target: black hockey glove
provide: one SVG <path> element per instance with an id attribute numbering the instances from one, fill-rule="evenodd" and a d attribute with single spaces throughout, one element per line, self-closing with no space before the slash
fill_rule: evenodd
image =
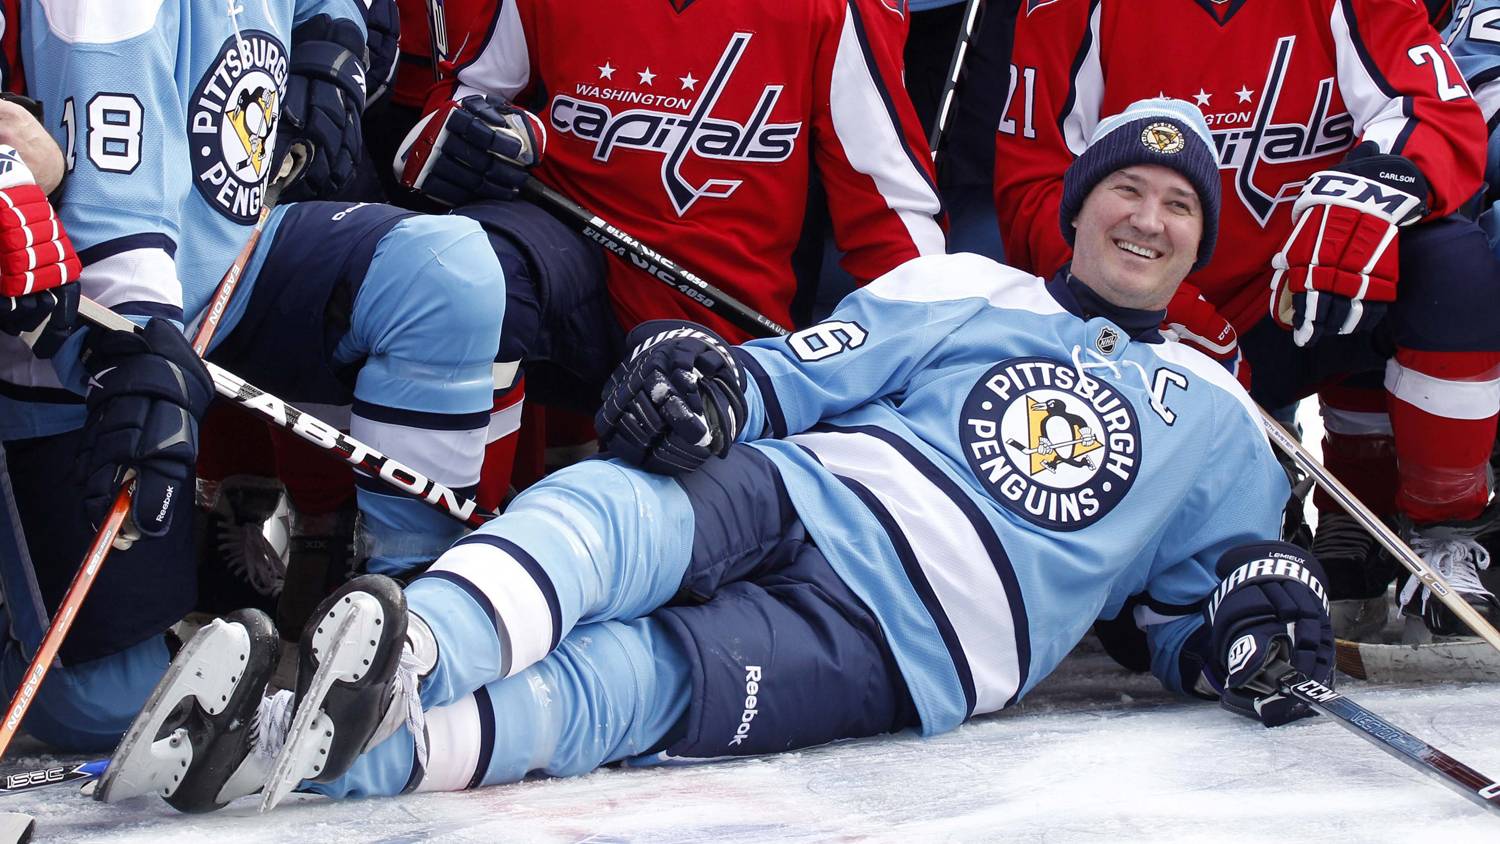
<path id="1" fill-rule="evenodd" d="M 396 160 L 397 173 L 402 183 L 445 205 L 458 206 L 479 199 L 514 199 L 532 167 L 545 155 L 546 131 L 539 117 L 496 96 L 476 94 L 445 103 L 423 119 L 409 136 Z"/>
<path id="2" fill-rule="evenodd" d="M 367 0 L 363 6 L 367 33 L 365 66 L 367 70 L 365 86 L 365 104 L 367 108 L 378 100 L 387 92 L 394 77 L 399 50 L 400 21 L 398 5 L 394 0 Z"/>
<path id="3" fill-rule="evenodd" d="M 143 536 L 160 536 L 169 529 L 174 510 L 192 506 L 194 473 L 198 449 L 198 424 L 214 394 L 211 376 L 182 333 L 171 322 L 154 317 L 141 334 L 92 328 L 86 341 L 82 362 L 90 374 L 86 396 L 87 416 L 83 449 L 78 458 L 78 471 L 83 490 L 85 511 L 96 529 L 104 520 L 128 470 L 134 469 L 138 480 L 130 515 Z"/>
<path id="4" fill-rule="evenodd" d="M 276 145 L 278 166 L 271 172 L 280 171 L 281 159 L 296 141 L 307 143 L 312 155 L 299 179 L 285 191 L 283 199 L 290 201 L 333 198 L 353 180 L 362 151 L 362 113 L 365 102 L 365 37 L 355 22 L 318 14 L 293 31 L 288 80 Z"/>
<path id="5" fill-rule="evenodd" d="M 595 420 L 601 448 L 630 463 L 660 474 L 676 475 L 694 471 L 711 456 L 723 456 L 736 438 L 746 417 L 745 378 L 727 343 L 712 330 L 694 323 L 676 320 L 656 320 L 641 324 L 628 335 L 626 345 L 633 350 L 629 359 L 618 367 L 604 389 L 603 402 Z"/>
<path id="6" fill-rule="evenodd" d="M 1233 548 L 1220 559 L 1216 571 L 1223 580 L 1210 598 L 1206 610 L 1210 632 L 1210 656 L 1203 672 L 1220 693 L 1221 704 L 1227 709 L 1254 718 L 1271 728 L 1314 713 L 1305 704 L 1282 696 L 1277 689 L 1277 667 L 1284 673 L 1287 666 L 1331 687 L 1334 664 L 1334 643 L 1322 568 L 1311 554 L 1290 543 L 1267 542 Z"/>
<path id="7" fill-rule="evenodd" d="M 51 289 L 16 297 L 0 297 L 0 332 L 21 336 L 31 342 L 32 353 L 39 358 L 51 358 L 71 334 L 75 324 L 79 297 L 79 284 L 69 283 Z"/>

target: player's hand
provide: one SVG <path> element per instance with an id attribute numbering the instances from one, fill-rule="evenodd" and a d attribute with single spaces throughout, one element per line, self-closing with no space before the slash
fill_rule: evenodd
<path id="1" fill-rule="evenodd" d="M 445 205 L 456 206 L 480 199 L 513 199 L 528 176 L 529 170 L 544 157 L 547 136 L 543 122 L 535 115 L 493 95 L 472 95 L 446 103 L 419 122 L 409 135 L 396 159 L 396 173 L 402 183 Z"/>
<path id="2" fill-rule="evenodd" d="M 311 150 L 310 158 L 299 179 L 285 190 L 285 200 L 334 199 L 352 180 L 362 153 L 362 114 L 365 104 L 365 36 L 355 22 L 318 14 L 293 31 L 287 84 L 276 140 L 277 166 L 272 172 L 279 172 L 283 155 L 297 142 L 304 142 Z"/>
<path id="3" fill-rule="evenodd" d="M 168 531 L 175 510 L 192 506 L 194 473 L 198 449 L 198 425 L 214 394 L 211 376 L 182 333 L 171 323 L 154 317 L 140 333 L 91 328 L 82 361 L 90 376 L 86 395 L 87 415 L 83 449 L 78 458 L 78 471 L 83 488 L 85 510 L 96 529 L 102 523 L 129 470 L 135 470 L 138 479 L 130 516 L 142 535 L 156 537 Z"/>
<path id="4" fill-rule="evenodd" d="M 1311 554 L 1288 542 L 1267 542 L 1233 548 L 1218 561 L 1217 572 L 1222 580 L 1206 607 L 1210 632 L 1210 659 L 1204 674 L 1219 691 L 1223 707 L 1274 726 L 1312 714 L 1306 705 L 1278 693 L 1276 670 L 1287 666 L 1331 687 L 1335 647 L 1322 568 Z"/>
<path id="5" fill-rule="evenodd" d="M 1251 387 L 1250 366 L 1241 352 L 1234 327 L 1222 316 L 1214 305 L 1206 300 L 1195 285 L 1182 283 L 1168 306 L 1162 328 L 1164 334 L 1200 351 L 1217 361 L 1232 373 L 1247 390 Z"/>
<path id="6" fill-rule="evenodd" d="M 640 324 L 626 339 L 632 356 L 615 370 L 603 393 L 603 403 L 595 418 L 601 448 L 628 462 L 654 472 L 673 475 L 694 471 L 711 456 L 723 456 L 737 437 L 746 417 L 745 378 L 726 342 L 710 329 L 684 320 L 657 320 Z"/>
<path id="7" fill-rule="evenodd" d="M 1304 185 L 1292 209 L 1294 227 L 1287 243 L 1272 259 L 1271 315 L 1282 327 L 1292 329 L 1294 343 L 1304 347 L 1326 333 L 1345 335 L 1370 329 L 1381 320 L 1388 302 L 1395 301 L 1398 276 L 1398 227 L 1414 223 L 1426 214 L 1427 181 L 1414 164 L 1401 156 L 1379 154 L 1347 159 L 1336 168 L 1315 172 Z"/>
<path id="8" fill-rule="evenodd" d="M 367 0 L 362 5 L 367 31 L 367 76 L 365 86 L 365 103 L 368 108 L 386 94 L 395 76 L 399 49 L 400 21 L 398 5 L 394 0 Z"/>
<path id="9" fill-rule="evenodd" d="M 17 150 L 0 144 L 0 331 L 22 337 L 38 357 L 51 357 L 71 333 L 76 315 L 81 264 L 46 195 L 42 192 Z"/>

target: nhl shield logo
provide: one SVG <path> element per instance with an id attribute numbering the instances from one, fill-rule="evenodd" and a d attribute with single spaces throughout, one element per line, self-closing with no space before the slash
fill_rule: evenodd
<path id="1" fill-rule="evenodd" d="M 1069 365 L 1046 358 L 1032 357 L 1007 360 L 990 369 L 971 391 L 963 404 L 959 436 L 971 470 L 996 501 L 1029 523 L 1057 530 L 1076 531 L 1097 522 L 1115 507 L 1133 485 L 1141 459 L 1140 431 L 1133 408 L 1111 385 L 1080 374 Z"/>
<path id="2" fill-rule="evenodd" d="M 1105 355 L 1112 354 L 1118 344 L 1120 337 L 1119 333 L 1113 328 L 1107 326 L 1101 329 L 1095 341 L 1095 347 L 1098 352 Z"/>
<path id="3" fill-rule="evenodd" d="M 287 53 L 276 37 L 263 31 L 245 30 L 241 39 L 227 38 L 216 59 L 199 82 L 190 102 L 188 133 L 196 188 L 207 203 L 221 214 L 243 224 L 254 223 L 261 209 L 264 182 L 271 166 L 276 125 L 288 71 Z"/>

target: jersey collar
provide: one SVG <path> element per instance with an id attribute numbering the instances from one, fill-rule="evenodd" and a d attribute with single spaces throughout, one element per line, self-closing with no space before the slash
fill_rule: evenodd
<path id="1" fill-rule="evenodd" d="M 1059 304 L 1070 313 L 1084 320 L 1100 317 L 1106 318 L 1125 331 L 1135 341 L 1151 343 L 1163 342 L 1159 328 L 1165 316 L 1165 310 L 1141 310 L 1114 305 L 1101 297 L 1085 284 L 1072 276 L 1069 265 L 1065 265 L 1046 284 L 1048 291 Z"/>

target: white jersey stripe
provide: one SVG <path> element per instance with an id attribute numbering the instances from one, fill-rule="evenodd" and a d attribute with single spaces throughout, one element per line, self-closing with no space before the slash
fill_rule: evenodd
<path id="1" fill-rule="evenodd" d="M 420 792 L 433 791 L 458 791 L 467 788 L 481 762 L 488 763 L 488 759 L 480 760 L 481 743 L 478 739 L 481 734 L 481 724 L 476 698 L 471 694 L 450 705 L 429 710 L 425 715 L 428 737 L 429 757 L 425 776 L 416 790 Z"/>
<path id="2" fill-rule="evenodd" d="M 879 438 L 861 432 L 824 432 L 797 434 L 787 439 L 811 451 L 832 474 L 858 482 L 873 493 L 898 525 L 958 639 L 972 675 L 975 694 L 973 715 L 998 710 L 1011 700 L 1021 685 L 1015 626 L 1008 592 L 975 526 L 954 501 L 897 450 Z"/>
<path id="3" fill-rule="evenodd" d="M 554 633 L 551 612 L 547 598 L 532 576 L 518 560 L 494 545 L 481 542 L 466 542 L 454 546 L 444 553 L 424 576 L 440 575 L 465 581 L 489 602 L 499 624 L 504 625 L 503 640 L 510 643 L 506 676 L 510 676 L 545 657 L 552 647 Z"/>
<path id="4" fill-rule="evenodd" d="M 1354 119 L 1354 133 L 1361 141 L 1374 142 L 1382 153 L 1392 153 L 1407 129 L 1409 118 L 1403 111 L 1406 101 L 1404 97 L 1388 95 L 1367 68 L 1355 45 L 1358 39 L 1353 35 L 1342 3 L 1336 3 L 1331 7 L 1330 26 L 1335 47 L 1339 92 Z M 1316 44 L 1306 44 L 1303 49 L 1320 49 Z"/>
<path id="5" fill-rule="evenodd" d="M 471 486 L 478 483 L 480 458 L 484 449 L 488 427 L 456 431 L 426 429 L 372 420 L 353 413 L 351 420 L 351 432 L 355 438 L 436 481 L 450 487 Z"/>
<path id="6" fill-rule="evenodd" d="M 1102 4 L 1096 4 L 1091 13 L 1086 53 L 1073 82 L 1071 107 L 1064 117 L 1061 126 L 1064 141 L 1075 157 L 1083 153 L 1099 122 L 1102 105 L 1104 83 L 1101 63 L 1099 30 Z"/>
<path id="7" fill-rule="evenodd" d="M 877 191 L 888 207 L 897 213 L 919 254 L 940 254 L 946 250 L 946 237 L 934 217 L 941 212 L 941 202 L 924 176 L 908 158 L 905 141 L 898 127 L 892 124 L 873 71 L 867 63 L 851 12 L 847 8 L 830 83 L 830 115 L 839 144 L 853 169 L 871 178 Z"/>
<path id="8" fill-rule="evenodd" d="M 453 95 L 454 100 L 473 94 L 497 94 L 509 100 L 514 99 L 529 84 L 530 64 L 529 51 L 516 2 L 502 2 L 500 7 L 498 19 L 488 41 L 474 61 L 461 69 L 458 75 L 460 84 Z M 462 51 L 462 44 L 452 46 L 450 54 L 457 55 Z"/>

